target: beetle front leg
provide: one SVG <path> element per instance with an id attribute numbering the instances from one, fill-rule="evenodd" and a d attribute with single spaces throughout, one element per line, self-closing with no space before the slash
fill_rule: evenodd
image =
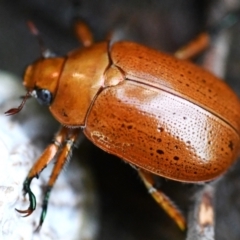
<path id="1" fill-rule="evenodd" d="M 158 189 L 157 190 L 154 186 L 155 181 L 153 177 L 154 175 L 148 172 L 141 169 L 138 169 L 138 172 L 145 185 L 149 192 L 158 204 L 167 212 L 170 217 L 174 220 L 181 230 L 185 230 L 186 228 L 186 222 L 184 217 L 180 211 L 168 197 L 162 192 Z"/>
<path id="2" fill-rule="evenodd" d="M 69 136 L 67 137 L 66 141 L 63 146 L 60 153 L 57 158 L 49 180 L 45 190 L 42 208 L 42 210 L 39 223 L 37 230 L 38 231 L 41 227 L 43 223 L 47 212 L 48 202 L 50 194 L 51 191 L 61 171 L 64 167 L 66 163 L 69 159 L 71 156 L 72 151 L 75 143 L 79 135 L 81 129 L 77 129 L 71 130 L 73 129 L 68 129 Z"/>
<path id="3" fill-rule="evenodd" d="M 43 169 L 44 169 L 55 156 L 66 137 L 68 132 L 68 128 L 62 127 L 56 135 L 53 141 L 53 143 L 48 146 L 40 157 L 33 166 L 28 174 L 27 178 L 25 180 L 23 185 L 23 189 L 24 195 L 28 194 L 29 198 L 30 204 L 27 210 L 19 210 L 17 209 L 15 210 L 22 214 L 27 214 L 23 216 L 25 217 L 28 216 L 35 210 L 36 206 L 36 200 L 35 196 L 31 190 L 30 186 L 31 182 L 35 177 L 38 178 Z"/>

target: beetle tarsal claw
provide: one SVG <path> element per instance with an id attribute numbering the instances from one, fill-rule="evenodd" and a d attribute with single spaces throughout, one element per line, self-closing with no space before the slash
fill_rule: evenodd
<path id="1" fill-rule="evenodd" d="M 26 210 L 22 210 L 14 209 L 21 214 L 25 214 L 25 213 L 27 214 L 22 217 L 26 217 L 30 215 L 31 215 L 31 214 L 36 208 L 36 198 L 32 191 L 31 192 L 30 186 L 32 179 L 33 178 L 27 178 L 24 183 L 23 188 L 24 197 L 27 193 L 28 194 L 30 203 L 29 208 Z"/>
<path id="2" fill-rule="evenodd" d="M 32 214 L 32 213 L 36 208 L 36 198 L 35 196 L 30 189 L 30 187 L 27 192 L 25 188 L 24 190 L 26 195 L 27 194 L 29 195 L 29 199 L 30 203 L 28 209 L 24 210 L 19 210 L 15 208 L 15 210 L 21 214 L 25 214 L 25 213 L 27 214 L 22 217 L 27 217 Z"/>
<path id="3" fill-rule="evenodd" d="M 31 215 L 34 210 L 34 209 L 27 208 L 29 209 L 25 210 L 19 210 L 15 208 L 16 211 L 21 214 L 27 214 L 22 216 L 22 217 L 26 217 L 30 215 Z"/>
<path id="4" fill-rule="evenodd" d="M 25 210 L 22 210 L 14 209 L 21 214 L 27 214 L 22 217 L 26 217 L 32 214 L 32 213 L 36 208 L 36 200 L 35 195 L 31 192 L 30 187 L 28 191 L 26 191 L 26 195 L 27 194 L 29 195 L 29 199 L 30 203 L 29 208 Z"/>

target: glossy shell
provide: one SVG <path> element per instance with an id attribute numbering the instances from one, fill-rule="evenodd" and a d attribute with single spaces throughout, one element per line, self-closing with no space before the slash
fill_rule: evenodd
<path id="1" fill-rule="evenodd" d="M 206 71 L 188 62 L 178 60 L 172 57 L 133 43 L 123 43 L 115 43 L 110 52 L 111 59 L 114 65 L 120 68 L 125 75 L 125 81 L 116 86 L 107 88 L 100 93 L 93 104 L 86 121 L 85 135 L 98 146 L 108 152 L 114 154 L 139 167 L 161 176 L 180 181 L 195 182 L 213 179 L 225 171 L 237 157 L 240 146 L 239 132 L 240 128 L 240 111 L 239 102 L 236 96 L 225 83 Z"/>
<path id="2" fill-rule="evenodd" d="M 240 107 L 238 98 L 226 84 L 208 72 L 187 61 L 183 61 L 137 44 L 128 42 L 122 42 L 116 43 L 111 46 L 104 42 L 80 50 L 76 50 L 69 54 L 60 68 L 61 73 L 56 83 L 50 85 L 58 87 L 52 90 L 53 101 L 49 108 L 56 119 L 63 125 L 71 127 L 82 127 L 85 135 L 97 146 L 110 153 L 118 156 L 126 161 L 155 174 L 180 181 L 195 182 L 210 180 L 217 177 L 229 168 L 239 154 L 240 144 L 239 134 L 240 130 Z M 27 89 L 32 89 L 35 81 L 35 86 L 45 88 L 49 84 L 48 80 L 38 83 L 38 79 L 32 79 L 28 78 L 23 81 Z M 29 70 L 27 76 L 33 76 Z M 35 69 L 32 65 L 30 69 Z"/>

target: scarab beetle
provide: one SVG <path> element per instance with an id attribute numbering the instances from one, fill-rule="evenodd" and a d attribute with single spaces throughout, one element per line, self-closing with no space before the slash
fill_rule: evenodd
<path id="1" fill-rule="evenodd" d="M 183 230 L 185 226 L 184 219 L 180 213 L 164 194 L 154 188 L 153 174 L 161 176 L 178 181 L 190 183 L 208 181 L 218 177 L 228 169 L 236 159 L 239 153 L 240 145 L 240 106 L 238 98 L 232 90 L 222 81 L 207 71 L 191 63 L 132 42 L 118 42 L 112 43 L 108 41 L 93 44 L 89 37 L 85 37 L 88 41 L 84 47 L 68 53 L 66 57 L 43 57 L 27 67 L 23 83 L 27 90 L 26 96 L 19 108 L 5 112 L 10 115 L 19 111 L 29 96 L 33 96 L 42 104 L 48 105 L 50 112 L 62 126 L 56 135 L 53 143 L 49 145 L 30 171 L 24 183 L 23 191 L 29 195 L 30 205 L 28 209 L 20 212 L 29 215 L 36 209 L 36 199 L 30 187 L 32 179 L 38 175 L 54 157 L 58 153 L 56 162 L 48 183 L 39 225 L 41 226 L 45 218 L 49 194 L 65 162 L 72 150 L 75 141 L 82 132 L 94 144 L 107 152 L 115 155 L 136 167 L 142 179 L 152 195 L 165 209 Z"/>

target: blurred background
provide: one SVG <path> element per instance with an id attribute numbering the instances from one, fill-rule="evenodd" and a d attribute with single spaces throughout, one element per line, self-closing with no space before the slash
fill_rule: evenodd
<path id="1" fill-rule="evenodd" d="M 134 41 L 156 49 L 172 53 L 202 31 L 218 22 L 229 12 L 238 10 L 240 4 L 238 0 L 205 0 L 200 1 L 194 0 L 120 0 L 116 1 L 110 0 L 77 0 L 73 1 L 67 0 L 22 0 L 14 1 L 0 0 L 0 70 L 7 71 L 21 77 L 26 66 L 31 63 L 41 55 L 37 41 L 31 34 L 26 24 L 28 20 L 33 21 L 41 33 L 46 45 L 58 54 L 64 55 L 69 51 L 80 46 L 74 35 L 72 28 L 72 16 L 78 16 L 82 18 L 88 23 L 92 30 L 96 41 L 104 40 L 108 33 L 112 32 L 122 39 Z M 180 231 L 176 225 L 154 201 L 148 194 L 134 169 L 116 157 L 110 155 L 97 148 L 85 138 L 79 147 L 79 151 L 84 155 L 91 170 L 96 187 L 96 192 L 98 196 L 99 220 L 99 231 L 97 240 L 128 240 L 185 239 L 186 234 Z M 216 190 L 216 239 L 220 240 L 229 239 L 240 239 L 240 163 L 236 163 L 230 169 L 218 182 Z M 228 32 L 230 39 L 230 50 L 226 64 L 226 80 L 236 93 L 240 94 L 240 23 L 236 23 Z M 177 183 L 164 179 L 159 179 L 160 186 L 180 208 L 186 216 L 192 207 L 193 197 L 198 190 L 199 186 L 187 184 Z M 47 135 L 51 141 L 50 129 Z"/>

